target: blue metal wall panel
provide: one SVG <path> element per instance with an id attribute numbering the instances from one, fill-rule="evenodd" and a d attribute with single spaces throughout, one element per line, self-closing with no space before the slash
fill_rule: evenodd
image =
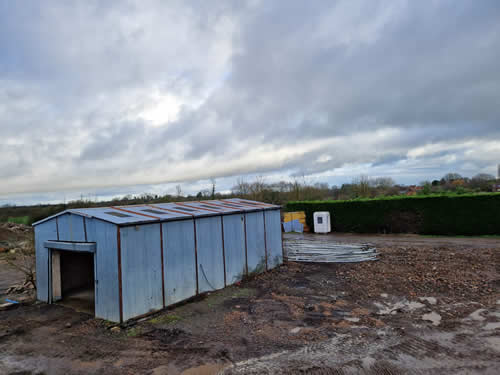
<path id="1" fill-rule="evenodd" d="M 265 211 L 266 233 L 267 257 L 268 269 L 271 269 L 283 263 L 282 243 L 281 230 L 281 218 L 279 210 L 273 210 L 271 211 Z"/>
<path id="2" fill-rule="evenodd" d="M 200 293 L 219 289 L 224 287 L 224 266 L 221 222 L 220 215 L 214 217 L 202 218 L 196 219 L 197 254 L 198 264 L 198 284 Z"/>
<path id="3" fill-rule="evenodd" d="M 261 210 L 260 212 L 246 213 L 246 229 L 247 249 L 248 273 L 257 272 L 261 272 L 265 271 L 266 265 L 266 252 L 265 247 L 264 224 L 264 218 L 263 213 Z"/>
<path id="4" fill-rule="evenodd" d="M 45 222 L 35 226 L 35 241 L 36 263 L 36 273 L 37 295 L 37 299 L 45 302 L 49 302 L 49 284 L 50 280 L 49 265 L 49 250 L 44 247 L 44 242 L 50 240 L 57 240 L 57 231 L 56 218 Z"/>
<path id="5" fill-rule="evenodd" d="M 225 261 L 226 269 L 226 276 L 227 284 L 229 285 L 241 280 L 246 271 L 245 241 L 244 228 L 244 214 L 236 214 L 232 215 L 223 216 L 224 234 Z"/>
<path id="6" fill-rule="evenodd" d="M 95 295 L 95 316 L 101 318 L 116 322 L 120 321 L 119 291 L 118 272 L 118 240 L 117 233 L 118 227 L 113 224 L 96 219 L 86 219 L 87 237 L 89 242 L 96 242 L 96 249 L 94 257 Z"/>
<path id="7" fill-rule="evenodd" d="M 86 241 L 85 236 L 84 218 L 82 216 L 69 213 L 62 215 L 57 218 L 58 222 L 59 234 L 59 240 L 64 241 L 77 241 L 82 242 Z"/>
<path id="8" fill-rule="evenodd" d="M 121 228 L 121 248 L 122 282 L 123 318 L 125 320 L 159 309 L 163 308 L 161 247 L 160 224 L 145 224 L 145 225 L 126 227 Z"/>
<path id="9" fill-rule="evenodd" d="M 174 221 L 161 224 L 163 228 L 164 269 L 165 273 L 165 295 L 166 305 L 170 305 L 186 299 L 196 295 L 196 268 L 195 249 L 194 226 L 193 220 L 184 220 L 182 221 Z"/>

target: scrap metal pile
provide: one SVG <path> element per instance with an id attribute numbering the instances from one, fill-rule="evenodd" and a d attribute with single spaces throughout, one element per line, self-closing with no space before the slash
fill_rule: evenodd
<path id="1" fill-rule="evenodd" d="M 375 248 L 368 244 L 346 244 L 334 242 L 330 239 L 329 240 L 321 239 L 316 236 L 308 238 L 301 236 L 293 239 L 286 239 L 284 242 L 285 255 L 288 261 L 303 262 L 347 263 L 370 261 L 378 259 L 378 254 Z"/>

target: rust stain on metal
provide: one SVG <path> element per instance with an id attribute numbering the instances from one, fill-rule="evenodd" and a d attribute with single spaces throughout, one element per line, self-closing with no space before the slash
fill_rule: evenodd
<path id="1" fill-rule="evenodd" d="M 110 208 L 121 211 L 129 213 L 134 214 L 151 218 L 160 220 L 159 219 L 161 218 L 154 216 L 145 214 L 129 210 L 128 210 L 114 206 L 111 206 Z"/>
<path id="2" fill-rule="evenodd" d="M 282 258 L 284 262 L 285 260 L 285 253 L 284 244 L 284 240 L 283 229 L 281 232 L 281 236 L 282 252 Z M 280 222 L 280 227 L 281 229 L 282 225 Z M 280 220 L 281 222 L 281 218 L 280 216 Z"/>
<path id="3" fill-rule="evenodd" d="M 123 306 L 122 285 L 122 277 L 121 256 L 121 243 L 120 228 L 118 225 L 117 230 L 117 249 L 118 255 L 117 253 L 118 259 L 118 272 L 119 294 L 119 307 L 120 323 L 124 322 L 123 321 Z"/>
<path id="4" fill-rule="evenodd" d="M 165 308 L 165 280 L 164 261 L 164 255 L 163 236 L 163 231 L 162 227 L 163 227 L 162 223 L 160 223 L 160 234 L 161 262 L 162 282 L 162 294 L 163 308 Z"/>
<path id="5" fill-rule="evenodd" d="M 267 243 L 267 239 L 266 224 L 265 211 L 262 211 L 263 216 L 264 232 L 264 238 L 265 250 L 266 268 L 266 272 L 268 269 L 268 254 Z"/>
<path id="6" fill-rule="evenodd" d="M 87 235 L 86 220 L 85 216 L 84 218 L 83 216 L 83 226 L 84 232 L 85 242 L 88 242 Z"/>
<path id="7" fill-rule="evenodd" d="M 197 244 L 197 238 L 196 221 L 193 216 L 193 220 L 194 238 L 195 258 L 196 279 L 196 295 L 200 294 L 199 293 L 199 289 L 198 272 L 198 263 Z"/>
<path id="8" fill-rule="evenodd" d="M 180 205 L 197 210 L 202 210 L 212 212 L 221 213 L 224 211 L 210 209 L 201 207 L 193 206 L 189 205 L 185 203 L 181 203 L 179 202 L 175 204 L 178 205 Z M 213 206 L 212 204 L 211 206 Z"/>
<path id="9" fill-rule="evenodd" d="M 253 207 L 260 208 L 258 207 L 264 208 L 268 207 L 272 207 L 274 206 L 269 204 L 263 203 L 249 203 L 241 201 L 239 201 L 237 202 L 248 207 Z"/>
<path id="10" fill-rule="evenodd" d="M 178 210 L 164 208 L 150 205 L 147 205 L 147 206 L 158 209 L 168 212 L 171 212 L 179 214 L 188 215 L 194 218 L 194 214 L 186 212 L 176 211 Z"/>
<path id="11" fill-rule="evenodd" d="M 221 206 L 227 208 L 233 209 L 238 208 L 245 208 L 244 206 L 237 204 L 236 204 L 233 206 L 229 205 L 229 203 L 227 204 L 221 202 L 222 201 L 217 201 L 220 203 L 214 204 L 216 203 L 210 203 L 206 201 L 201 201 L 200 203 L 206 204 L 214 207 L 218 207 L 220 208 Z M 237 207 L 234 207 L 235 206 Z"/>
<path id="12" fill-rule="evenodd" d="M 220 216 L 221 222 L 222 241 L 222 252 L 223 258 L 224 276 L 224 284 L 225 288 L 227 286 L 226 273 L 226 267 L 225 250 L 224 233 L 224 229 L 223 216 Z"/>
<path id="13" fill-rule="evenodd" d="M 245 248 L 245 272 L 247 276 L 248 274 L 248 260 L 247 243 L 247 238 L 246 221 L 246 216 L 247 215 L 243 214 L 244 222 L 244 230 Z"/>

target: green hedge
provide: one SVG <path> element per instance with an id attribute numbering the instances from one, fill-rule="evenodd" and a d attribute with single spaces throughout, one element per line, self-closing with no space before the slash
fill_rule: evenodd
<path id="1" fill-rule="evenodd" d="M 307 224 L 313 229 L 313 213 L 317 211 L 329 211 L 332 219 L 332 230 L 340 232 L 379 233 L 413 233 L 439 235 L 500 235 L 500 192 L 490 194 L 444 195 L 390 197 L 371 199 L 362 199 L 346 201 L 313 201 L 289 202 L 286 206 L 286 211 L 305 211 Z"/>

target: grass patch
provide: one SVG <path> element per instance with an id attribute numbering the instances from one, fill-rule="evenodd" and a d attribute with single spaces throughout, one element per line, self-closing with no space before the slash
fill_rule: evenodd
<path id="1" fill-rule="evenodd" d="M 29 216 L 21 216 L 17 217 L 8 217 L 7 222 L 11 223 L 20 224 L 29 225 L 31 220 Z"/>
<path id="2" fill-rule="evenodd" d="M 183 318 L 179 316 L 174 314 L 170 314 L 166 315 L 160 315 L 148 321 L 151 323 L 154 324 L 169 324 L 173 323 L 182 319 Z"/>
<path id="3" fill-rule="evenodd" d="M 226 288 L 216 292 L 208 296 L 205 301 L 209 307 L 215 307 L 222 304 L 227 300 L 233 298 L 248 298 L 256 294 L 255 290 L 251 288 L 225 287 Z"/>
<path id="4" fill-rule="evenodd" d="M 135 337 L 141 334 L 142 333 L 142 329 L 139 327 L 132 327 L 131 329 L 127 330 L 126 335 L 128 337 Z"/>

